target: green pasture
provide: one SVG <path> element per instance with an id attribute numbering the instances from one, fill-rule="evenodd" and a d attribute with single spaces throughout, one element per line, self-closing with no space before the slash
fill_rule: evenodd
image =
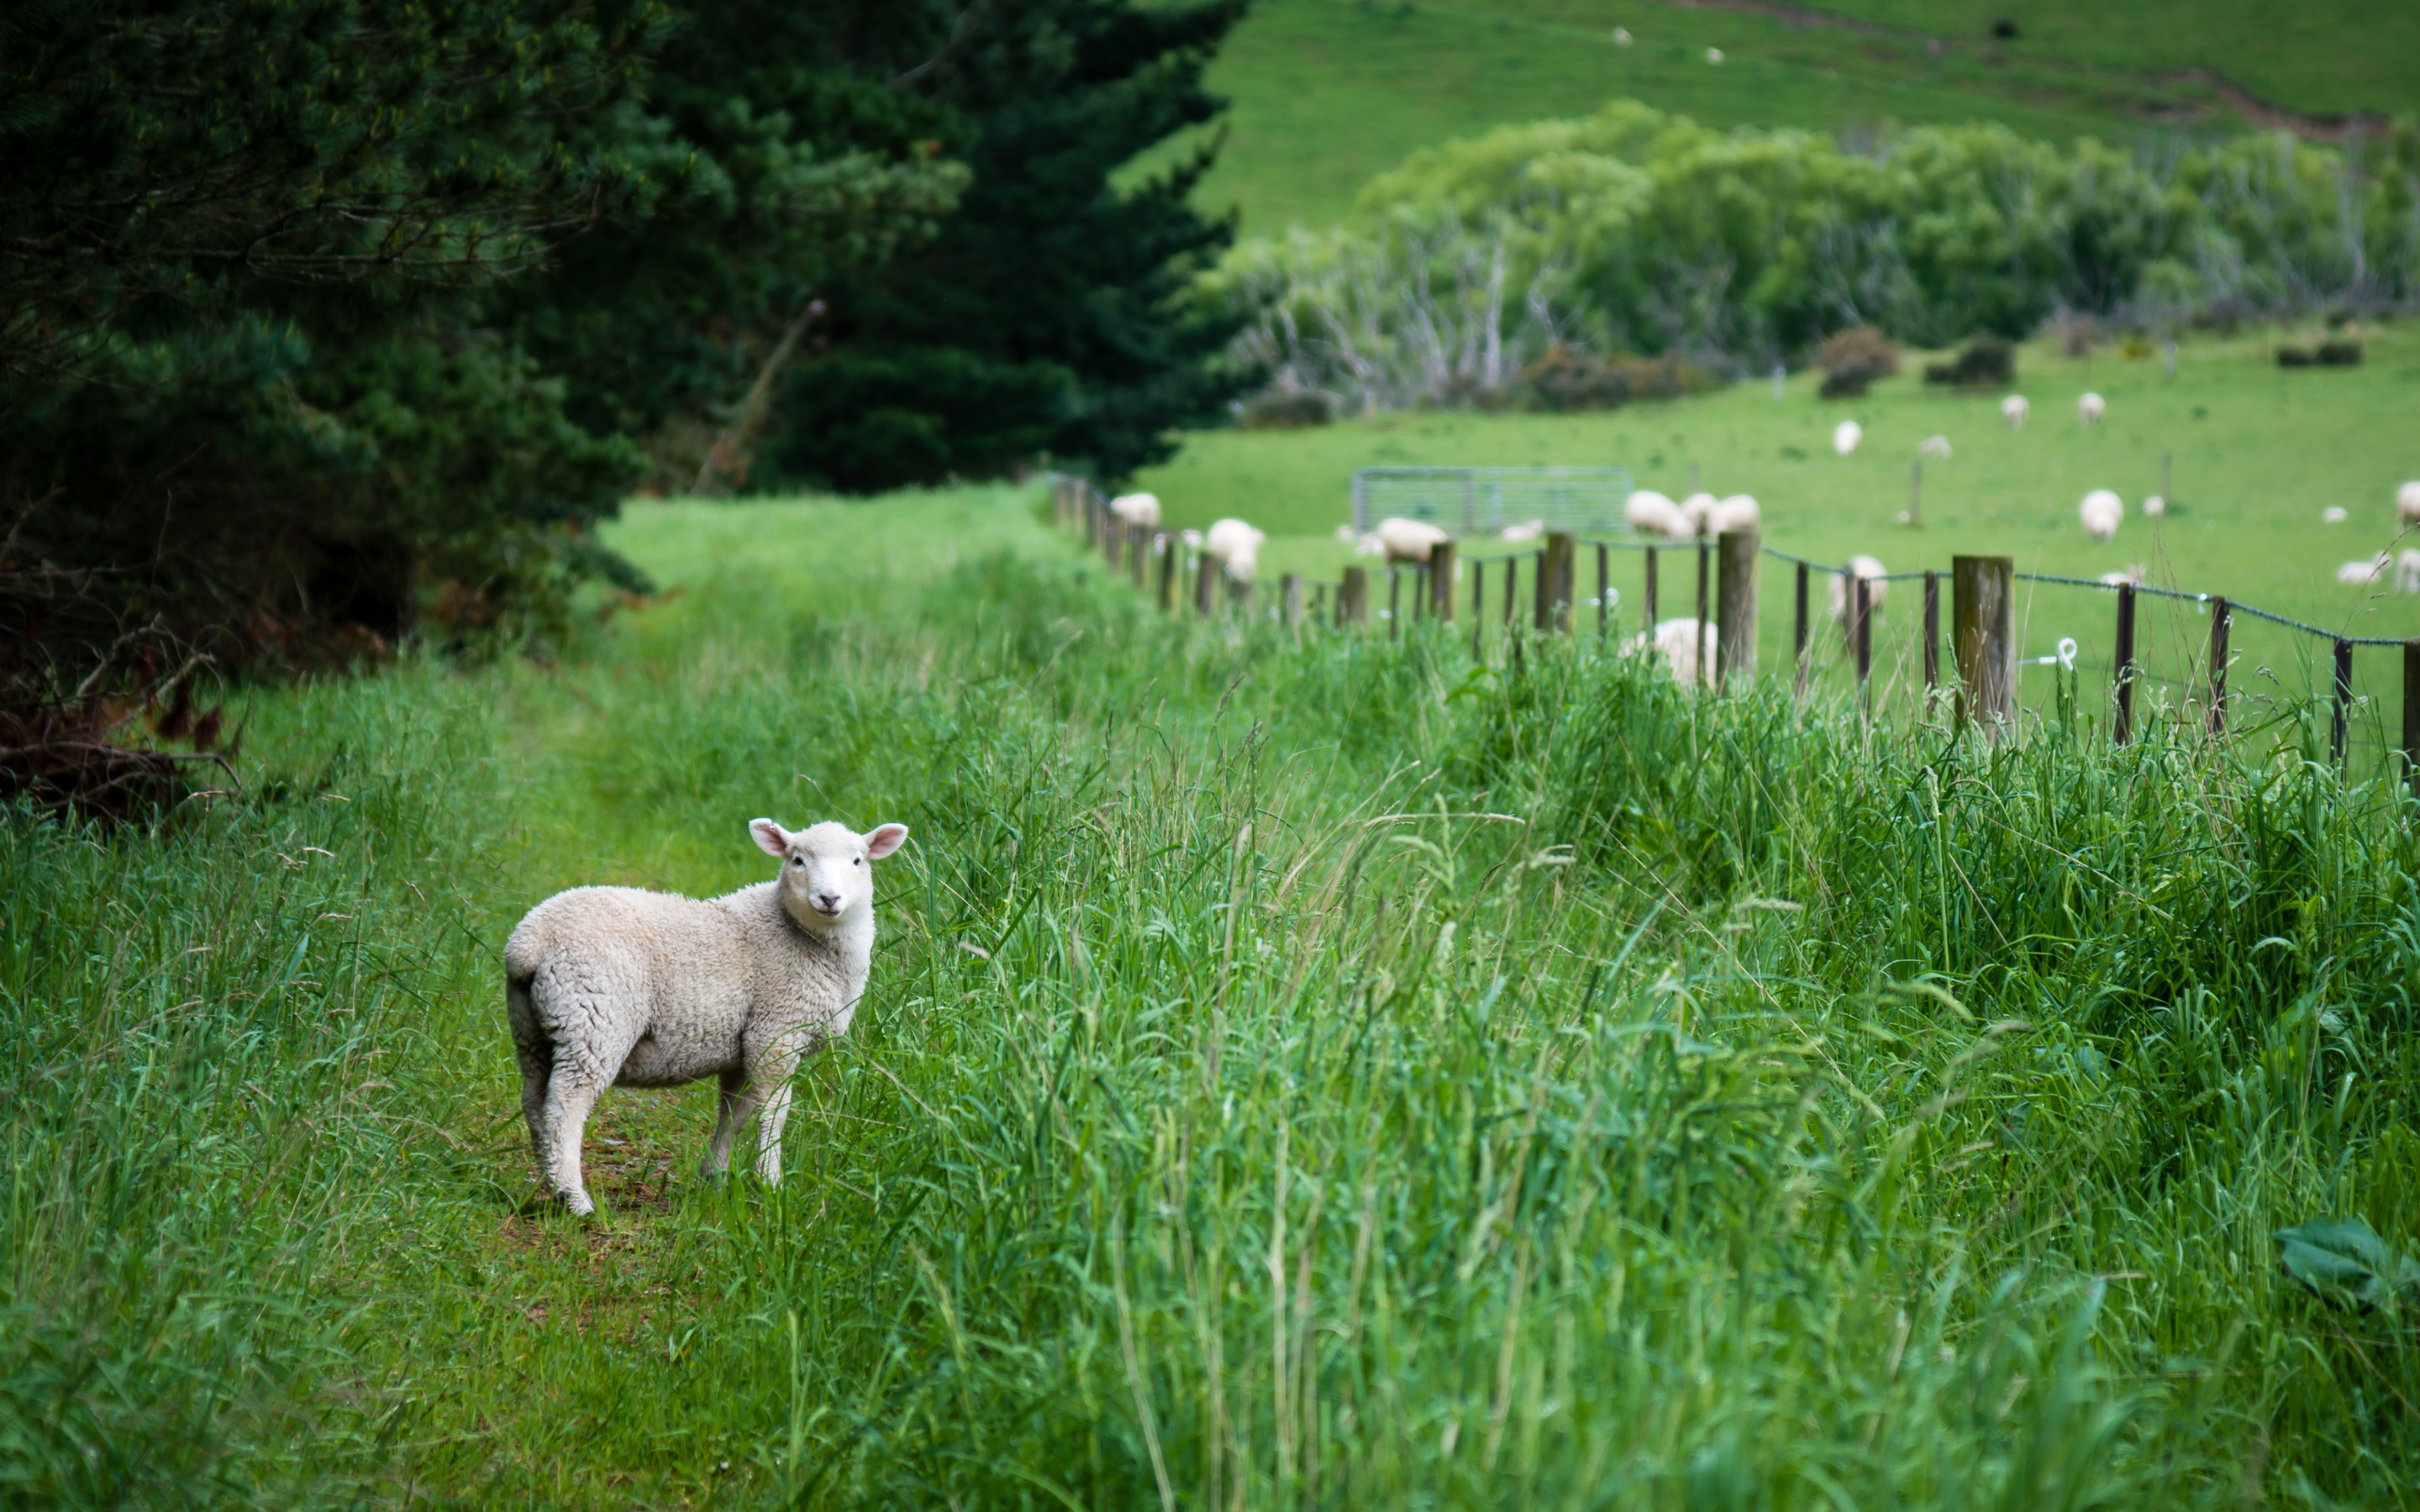
<path id="1" fill-rule="evenodd" d="M 1879 33 L 1802 26 L 1754 11 L 1637 3 L 1606 6 L 1559 0 L 1268 0 L 1237 26 L 1208 74 L 1211 86 L 1232 99 L 1219 162 L 1200 191 L 1204 206 L 1240 208 L 1248 235 L 1329 224 L 1349 210 L 1363 184 L 1416 149 L 1512 122 L 1590 114 L 1611 99 L 1630 98 L 1714 125 L 1799 126 L 1822 131 L 1994 119 L 2028 135 L 2149 144 L 2167 134 L 2242 129 L 2242 119 L 2205 85 L 2168 70 L 2211 68 L 2267 99 L 2305 112 L 2406 111 L 2420 89 L 2420 17 L 2408 8 L 2349 3 L 2163 3 L 2114 8 L 2062 1 L 2012 8 L 1996 0 L 1861 0 L 1815 9 L 1899 30 Z M 2006 14 L 2021 23 L 2015 41 L 1992 39 L 1991 23 Z M 1633 34 L 1631 46 L 1613 43 L 1617 24 Z"/>
<path id="2" fill-rule="evenodd" d="M 2010 554 L 2021 571 L 2085 578 L 2142 566 L 2152 585 L 2232 597 L 2350 636 L 2420 636 L 2420 598 L 2396 594 L 2391 580 L 2351 588 L 2335 580 L 2344 563 L 2420 544 L 2396 527 L 2395 489 L 2420 470 L 2420 330 L 2396 325 L 2364 329 L 2367 362 L 2357 369 L 2278 369 L 2273 348 L 2312 332 L 2266 330 L 2184 337 L 2172 379 L 2158 350 L 2132 359 L 2104 345 L 2086 359 L 2067 359 L 2047 340 L 2022 348 L 2015 390 L 2030 399 L 2030 423 L 2012 432 L 1998 416 L 2002 391 L 1950 393 L 1921 383 L 1921 354 L 1858 401 L 1821 401 L 1816 373 L 1792 375 L 1777 406 L 1769 378 L 1747 380 L 1711 396 L 1572 416 L 1431 410 L 1360 419 L 1315 430 L 1199 432 L 1170 463 L 1140 475 L 1175 525 L 1199 527 L 1232 514 L 1269 530 L 1260 573 L 1330 580 L 1356 560 L 1332 532 L 1350 517 L 1350 477 L 1356 467 L 1391 465 L 1622 465 L 1642 486 L 1683 498 L 1695 479 L 1715 494 L 1750 493 L 1761 502 L 1764 544 L 1824 564 L 1870 554 L 1893 572 L 1947 569 L 1954 554 Z M 2061 638 L 2077 639 L 2085 664 L 2104 673 L 2115 612 L 2108 595 L 2048 586 L 2026 590 L 2020 629 L 2025 656 L 2053 655 Z M 2326 666 L 2327 645 L 2241 622 L 2235 649 L 2301 690 Z M 1916 584 L 1898 583 L 1877 622 L 1879 662 L 1902 689 L 1920 673 Z M 2145 656 L 2163 676 L 2183 679 L 2207 633 L 2193 612 L 2146 606 Z M 1787 660 L 1794 606 L 1787 564 L 1768 561 L 1761 602 L 1761 658 Z M 2363 651 L 2356 675 L 2375 718 L 2399 717 L 2399 669 L 2389 651 Z M 1695 552 L 1659 550 L 1659 616 L 1694 613 Z M 2100 486 L 2119 492 L 2130 511 L 2115 540 L 2092 542 L 2076 519 L 2082 495 Z M 1636 630 L 1644 572 L 1636 552 L 1615 551 L 1608 565 L 1627 623 Z M 2160 486 L 2164 453 L 2174 506 L 2156 520 L 2138 508 Z M 2083 427 L 2074 402 L 2089 389 L 2109 402 L 2102 425 Z M 1858 451 L 1838 457 L 1830 438 L 1844 418 L 1865 428 Z M 1900 525 L 1921 459 L 1920 530 Z M 1918 458 L 1918 443 L 1936 434 L 1951 442 L 1947 460 Z M 1580 588 L 1593 596 L 1595 558 L 1584 548 Z M 1512 549 L 1481 540 L 1465 545 L 1473 557 Z M 2330 505 L 2349 512 L 2343 523 L 2322 523 Z M 1500 604 L 1500 569 L 1485 592 Z"/>
<path id="3" fill-rule="evenodd" d="M 879 500 L 636 504 L 613 537 L 666 592 L 597 620 L 548 664 L 453 665 L 432 656 L 243 697 L 237 768 L 158 823 L 104 830 L 17 810 L 0 824 L 1 1496 L 20 1506 L 2021 1507 L 2398 1504 L 2420 1464 L 2420 1372 L 2391 1257 L 2369 1309 L 2281 1277 L 2274 1231 L 2316 1217 L 2361 1218 L 2404 1255 L 2420 1246 L 2418 853 L 2399 786 L 2341 777 L 2289 718 L 2226 748 L 2161 719 L 2129 748 L 2054 720 L 1999 747 L 1792 699 L 1778 679 L 1710 699 L 1583 640 L 1484 645 L 1413 624 L 1397 640 L 1160 616 L 1051 527 L 1032 492 L 1000 488 Z M 765 874 L 743 826 L 755 814 L 914 827 L 879 876 L 882 930 L 869 998 L 849 1037 L 802 1072 L 782 1188 L 695 1179 L 712 1094 L 609 1092 L 587 1139 L 596 1221 L 567 1220 L 539 1199 L 519 1120 L 496 962 L 518 915 L 559 887 L 606 881 L 709 893 Z M 2112 383 L 2114 425 L 2152 392 Z"/>

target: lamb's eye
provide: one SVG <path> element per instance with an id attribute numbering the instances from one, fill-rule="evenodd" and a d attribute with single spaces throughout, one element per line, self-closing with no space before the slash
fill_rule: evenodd
<path id="1" fill-rule="evenodd" d="M 793 857 L 791 865 L 802 869 L 806 866 L 803 857 Z"/>
<path id="2" fill-rule="evenodd" d="M 853 860 L 853 865 L 861 866 L 863 863 L 863 858 L 860 857 Z"/>

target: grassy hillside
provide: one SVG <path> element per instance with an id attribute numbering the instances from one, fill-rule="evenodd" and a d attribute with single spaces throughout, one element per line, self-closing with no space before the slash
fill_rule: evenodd
<path id="1" fill-rule="evenodd" d="M 1363 183 L 1416 148 L 1512 121 L 1590 113 L 1611 98 L 1632 98 L 1715 125 L 1799 126 L 1823 130 L 1993 118 L 2029 134 L 2133 143 L 2172 131 L 2239 129 L 2242 115 L 2208 85 L 2164 71 L 2207 67 L 2279 103 L 2310 113 L 2408 110 L 2420 96 L 2420 12 L 2342 0 L 2308 5 L 2246 0 L 2211 6 L 2179 0 L 2114 9 L 2062 0 L 2015 7 L 1990 0 L 1869 0 L 1816 8 L 1877 30 L 1810 27 L 1744 9 L 1570 0 L 1263 0 L 1234 32 L 1209 77 L 1233 101 L 1221 162 L 1201 190 L 1204 205 L 1240 208 L 1248 234 L 1329 224 L 1347 210 Z M 1990 23 L 2005 14 L 2021 23 L 2016 40 L 1992 39 Z M 1627 48 L 1611 39 L 1618 24 L 1635 39 Z"/>
<path id="2" fill-rule="evenodd" d="M 2420 1244 L 2412 829 L 2324 765 L 2155 736 L 2126 750 L 2053 732 L 2001 752 L 1897 735 L 1778 695 L 1692 700 L 1637 661 L 1547 645 L 1474 664 L 1458 637 L 1308 637 L 1161 619 L 1041 525 L 1030 496 L 960 492 L 883 502 L 644 505 L 615 539 L 677 594 L 598 627 L 553 669 L 413 667 L 253 698 L 241 779 L 152 830 L 80 831 L 21 812 L 0 825 L 0 1134 L 13 1196 L 0 1210 L 0 1486 L 29 1505 L 829 1506 L 2180 1505 L 2393 1500 L 2420 1463 L 2420 1358 L 2392 1316 L 2325 1305 L 2276 1273 L 2276 1228 L 2335 1213 Z M 883 939 L 857 1027 L 801 1074 L 783 1187 L 695 1180 L 711 1092 L 610 1092 L 589 1132 L 594 1223 L 535 1200 L 495 974 L 501 937 L 530 903 L 577 881 L 718 890 L 766 872 L 742 828 L 753 813 L 908 822 L 916 838 L 879 875 Z"/>

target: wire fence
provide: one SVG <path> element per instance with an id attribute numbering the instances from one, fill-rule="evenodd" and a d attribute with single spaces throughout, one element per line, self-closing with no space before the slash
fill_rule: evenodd
<path id="1" fill-rule="evenodd" d="M 1234 578 L 1193 538 L 1116 519 L 1098 489 L 1080 478 L 1051 476 L 1058 515 L 1169 609 L 1338 628 L 1360 625 L 1394 637 L 1423 620 L 1451 624 L 1480 656 L 1541 634 L 1573 634 L 1616 650 L 1655 645 L 1683 677 L 1716 681 L 1731 667 L 1784 668 L 1803 696 L 1851 696 L 1875 718 L 1935 719 L 1964 689 L 1952 631 L 1952 572 L 1936 568 L 1856 577 L 1846 564 L 1820 563 L 1746 540 L 1747 555 L 1789 571 L 1731 570 L 1727 603 L 1721 543 L 1552 532 L 1536 546 L 1480 556 L 1441 545 L 1434 561 L 1349 568 L 1333 583 L 1285 575 L 1271 588 Z M 2317 748 L 2355 772 L 2420 772 L 2420 639 L 2354 636 L 2219 594 L 2132 581 L 2023 572 L 1995 558 L 2007 581 L 2007 710 L 2016 728 L 2059 721 L 2129 739 L 2156 718 L 2241 739 L 2263 732 Z M 1722 626 L 1750 627 L 1738 645 L 1722 645 Z"/>

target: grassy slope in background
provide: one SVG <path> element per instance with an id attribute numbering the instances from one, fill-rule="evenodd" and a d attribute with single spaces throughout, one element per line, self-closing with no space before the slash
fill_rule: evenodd
<path id="1" fill-rule="evenodd" d="M 2408 829 L 2267 741 L 2216 761 L 2160 735 L 2124 751 L 2047 733 L 2013 753 L 1898 740 L 1774 696 L 1693 701 L 1634 665 L 1545 650 L 1479 671 L 1457 640 L 1310 640 L 1161 622 L 1003 493 L 886 503 L 638 506 L 616 540 L 682 596 L 621 619 L 557 670 L 412 671 L 255 699 L 244 792 L 153 834 L 75 835 L 17 818 L 0 848 L 8 1313 L 0 1385 L 0 1484 L 48 1504 L 312 1504 L 365 1481 L 384 1500 L 439 1505 L 1156 1505 L 1344 1504 L 2236 1504 L 2269 1491 L 2383 1499 L 2414 1463 L 2411 1345 L 2387 1318 L 2325 1311 L 2275 1276 L 2271 1230 L 2317 1213 L 2360 1213 L 2403 1246 L 2420 1220 L 2420 1151 L 2404 1132 L 2420 960 Z M 850 1039 L 803 1073 L 784 1188 L 693 1181 L 711 1092 L 609 1093 L 590 1134 L 601 1221 L 577 1225 L 535 1207 L 493 961 L 519 911 L 561 885 L 617 880 L 709 892 L 762 874 L 740 826 L 756 812 L 913 824 L 910 853 L 885 867 L 874 995 Z"/>
<path id="2" fill-rule="evenodd" d="M 2242 120 L 2204 85 L 2160 75 L 2163 69 L 2207 67 L 2279 103 L 2312 113 L 2407 110 L 2420 86 L 2420 21 L 2410 9 L 2356 4 L 2162 3 L 2117 9 L 2074 2 L 2011 7 L 1995 0 L 1865 0 L 1814 8 L 1908 30 L 1908 36 L 1796 26 L 1774 17 L 1724 9 L 1562 0 L 1269 0 L 1239 25 L 1208 78 L 1233 103 L 1221 162 L 1199 193 L 1205 207 L 1240 207 L 1247 235 L 1280 234 L 1289 224 L 1326 225 L 1346 213 L 1363 184 L 1414 149 L 1510 122 L 1590 114 L 1609 99 L 1630 98 L 1714 125 L 1798 126 L 1820 130 L 1992 119 L 2029 135 L 2063 139 L 2086 133 L 2124 145 L 2170 130 L 2239 130 Z M 2014 43 L 1993 41 L 1988 27 L 2004 13 L 2023 23 Z M 1631 47 L 1613 45 L 1615 24 L 1634 34 Z"/>

